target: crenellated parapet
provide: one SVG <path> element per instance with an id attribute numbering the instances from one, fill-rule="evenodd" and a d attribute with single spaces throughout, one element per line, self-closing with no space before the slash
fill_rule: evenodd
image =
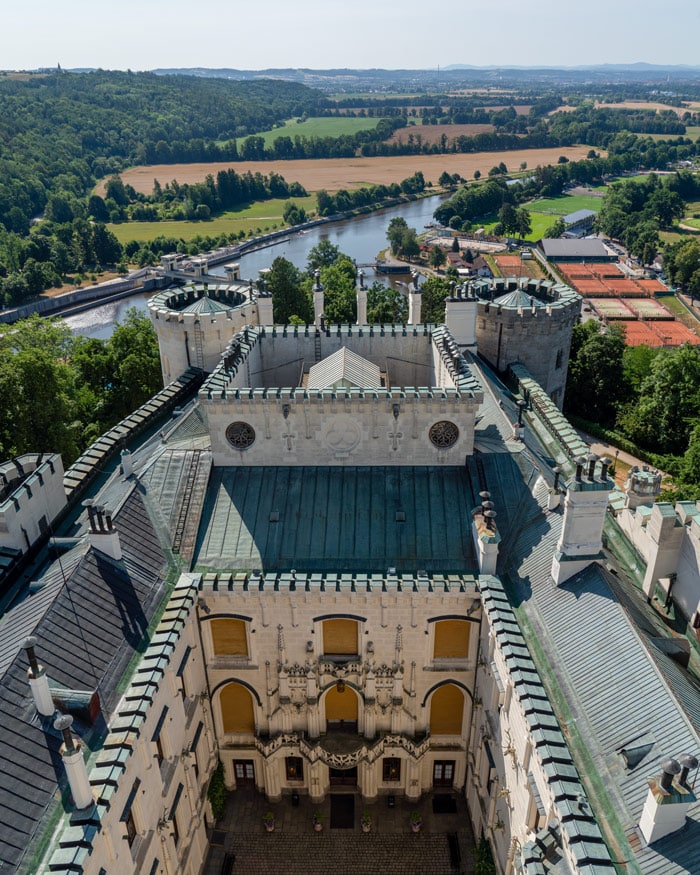
<path id="1" fill-rule="evenodd" d="M 475 417 L 484 393 L 470 361 L 461 351 L 446 327 L 414 326 L 387 329 L 375 326 L 338 326 L 332 329 L 259 327 L 247 327 L 233 337 L 215 371 L 200 390 L 199 399 L 208 419 L 215 465 L 461 464 L 473 451 Z M 344 374 L 324 389 L 308 388 L 309 370 L 316 363 L 346 348 L 374 365 L 381 385 L 352 385 Z"/>
<path id="2" fill-rule="evenodd" d="M 546 280 L 522 277 L 475 281 L 470 287 L 477 298 L 476 336 L 479 353 L 499 372 L 503 373 L 512 365 L 519 363 L 524 365 L 558 407 L 562 408 L 573 326 L 580 315 L 581 299 L 577 292 L 565 285 Z"/>

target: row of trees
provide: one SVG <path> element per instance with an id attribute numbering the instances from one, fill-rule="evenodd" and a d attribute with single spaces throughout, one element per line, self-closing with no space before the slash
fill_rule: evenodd
<path id="1" fill-rule="evenodd" d="M 136 192 L 132 186 L 125 184 L 119 175 L 112 176 L 105 182 L 105 198 L 95 194 L 89 198 L 88 207 L 91 216 L 100 221 L 120 222 L 130 219 L 139 221 L 180 220 L 208 220 L 214 214 L 222 211 L 235 209 L 253 202 L 307 196 L 307 192 L 299 182 L 288 183 L 279 173 L 264 174 L 247 172 L 239 174 L 231 168 L 217 172 L 216 176 L 209 173 L 201 183 L 178 183 L 176 179 L 162 187 L 156 179 L 152 193 L 148 195 Z"/>
<path id="2" fill-rule="evenodd" d="M 63 321 L 37 317 L 17 323 L 0 336 L 0 457 L 6 459 L 25 452 L 60 452 L 65 465 L 70 464 L 93 440 L 152 396 L 163 385 L 157 340 L 147 315 L 131 310 L 124 321 L 117 325 L 110 340 L 89 339 L 73 335 Z"/>

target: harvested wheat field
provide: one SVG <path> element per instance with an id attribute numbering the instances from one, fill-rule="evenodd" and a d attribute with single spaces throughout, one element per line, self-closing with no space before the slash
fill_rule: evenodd
<path id="1" fill-rule="evenodd" d="M 231 168 L 240 174 L 248 172 L 268 175 L 273 172 L 282 175 L 287 182 L 299 182 L 310 192 L 322 189 L 333 192 L 343 189 L 352 189 L 371 184 L 388 184 L 401 181 L 420 170 L 427 181 L 436 182 L 442 172 L 457 173 L 469 180 L 478 169 L 484 177 L 492 167 L 504 162 L 510 170 L 517 170 L 524 161 L 531 170 L 539 164 L 556 164 L 560 155 L 564 155 L 570 160 L 583 160 L 590 148 L 586 146 L 564 147 L 465 154 L 417 155 L 391 157 L 300 160 L 253 162 L 224 162 L 138 166 L 124 171 L 121 176 L 125 184 L 132 185 L 137 192 L 151 194 L 155 178 L 163 185 L 175 179 L 181 184 L 202 182 L 207 174 L 215 175 L 220 171 Z M 104 195 L 104 181 L 97 186 L 97 193 Z"/>

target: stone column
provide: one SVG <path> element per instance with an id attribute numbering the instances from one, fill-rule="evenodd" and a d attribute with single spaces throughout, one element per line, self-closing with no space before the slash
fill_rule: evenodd
<path id="1" fill-rule="evenodd" d="M 274 802 L 280 800 L 282 795 L 278 761 L 274 756 L 264 761 L 264 769 L 265 793 L 269 801 Z"/>
<path id="2" fill-rule="evenodd" d="M 373 799 L 377 796 L 378 786 L 377 772 L 379 767 L 379 762 L 371 763 L 366 760 L 362 760 L 359 765 L 359 786 L 361 793 L 363 799 Z"/>

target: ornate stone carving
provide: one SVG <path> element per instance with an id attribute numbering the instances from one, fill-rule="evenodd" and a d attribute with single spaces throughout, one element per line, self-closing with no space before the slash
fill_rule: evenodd
<path id="1" fill-rule="evenodd" d="M 455 445 L 459 437 L 459 430 L 456 424 L 447 420 L 439 420 L 432 425 L 429 431 L 429 438 L 432 444 L 439 449 L 448 449 Z"/>
<path id="2" fill-rule="evenodd" d="M 242 450 L 248 449 L 255 441 L 256 436 L 253 427 L 244 421 L 237 421 L 230 424 L 226 430 L 226 438 L 235 449 Z"/>

